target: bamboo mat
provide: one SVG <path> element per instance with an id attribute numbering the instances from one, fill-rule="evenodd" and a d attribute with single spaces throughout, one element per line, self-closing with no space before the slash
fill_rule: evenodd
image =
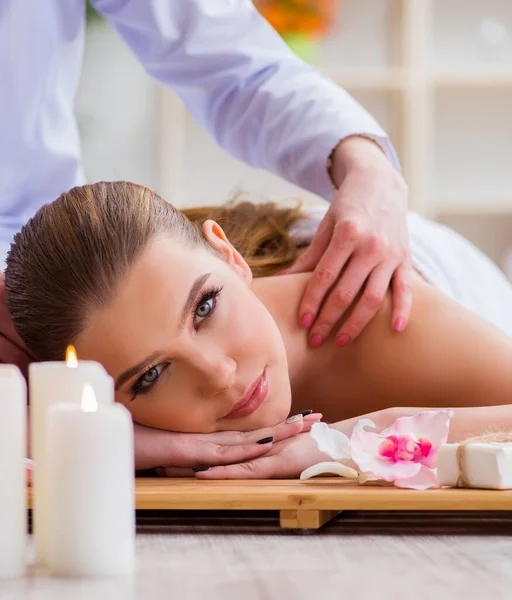
<path id="1" fill-rule="evenodd" d="M 316 529 L 344 511 L 512 511 L 512 491 L 503 491 L 447 488 L 422 491 L 399 489 L 391 486 L 361 485 L 339 478 L 317 478 L 305 481 L 296 480 L 268 480 L 204 481 L 188 478 L 136 478 L 136 506 L 137 510 L 236 511 L 279 511 L 281 527 L 296 529 Z M 31 506 L 31 494 L 29 489 L 28 500 Z"/>

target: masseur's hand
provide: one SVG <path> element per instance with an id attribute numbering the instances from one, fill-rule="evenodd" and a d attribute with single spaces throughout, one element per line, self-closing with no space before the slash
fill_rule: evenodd
<path id="1" fill-rule="evenodd" d="M 332 156 L 331 177 L 338 190 L 310 246 L 287 273 L 313 272 L 299 309 L 299 323 L 309 330 L 309 342 L 312 347 L 320 346 L 334 325 L 351 305 L 360 291 L 361 295 L 353 311 L 337 332 L 336 345 L 343 346 L 355 339 L 379 310 L 391 282 L 393 294 L 393 309 L 391 326 L 397 331 L 404 330 L 410 314 L 412 297 L 411 284 L 412 271 L 407 226 L 407 187 L 402 177 L 393 167 L 377 144 L 366 138 L 354 136 L 343 140 L 336 148 Z"/>
<path id="2" fill-rule="evenodd" d="M 135 425 L 135 461 L 137 470 L 158 468 L 157 473 L 163 476 L 193 476 L 194 470 L 221 465 L 237 463 L 254 459 L 270 452 L 274 445 L 309 430 L 313 423 L 320 421 L 322 416 L 319 412 L 303 416 L 301 415 L 272 427 L 246 432 L 227 431 L 208 434 L 177 433 L 147 428 L 139 425 Z"/>

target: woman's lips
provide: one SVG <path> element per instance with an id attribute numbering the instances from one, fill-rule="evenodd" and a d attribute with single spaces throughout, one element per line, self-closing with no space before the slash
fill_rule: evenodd
<path id="1" fill-rule="evenodd" d="M 268 383 L 266 373 L 266 368 L 260 376 L 251 386 L 243 398 L 237 403 L 229 414 L 224 418 L 229 418 L 231 419 L 245 417 L 253 413 L 265 400 L 268 394 Z"/>

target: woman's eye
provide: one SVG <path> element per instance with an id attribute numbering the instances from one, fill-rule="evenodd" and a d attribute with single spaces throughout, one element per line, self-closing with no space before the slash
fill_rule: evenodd
<path id="1" fill-rule="evenodd" d="M 143 378 L 143 382 L 148 383 L 153 383 L 157 380 L 159 375 L 157 367 L 153 367 L 148 371 L 147 371 Z"/>
<path id="2" fill-rule="evenodd" d="M 214 287 L 214 288 L 205 291 L 195 306 L 194 313 L 194 326 L 200 325 L 204 319 L 210 318 L 216 309 L 218 297 L 223 288 Z"/>
<path id="3" fill-rule="evenodd" d="M 150 368 L 138 379 L 133 388 L 133 392 L 136 393 L 147 391 L 154 386 L 155 383 L 157 382 L 167 365 L 166 364 L 162 364 Z"/>
<path id="4" fill-rule="evenodd" d="M 195 316 L 199 319 L 204 319 L 208 317 L 212 311 L 214 306 L 214 298 L 209 298 L 208 300 L 204 301 L 200 304 L 198 306 L 195 312 Z"/>

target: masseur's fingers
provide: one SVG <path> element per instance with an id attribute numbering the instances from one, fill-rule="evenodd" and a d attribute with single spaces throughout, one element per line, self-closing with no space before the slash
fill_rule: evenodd
<path id="1" fill-rule="evenodd" d="M 368 279 L 365 285 L 363 293 L 357 302 L 352 312 L 340 329 L 337 334 L 335 342 L 338 346 L 343 346 L 347 344 L 358 336 L 373 318 L 382 305 L 388 289 L 392 275 L 392 270 L 384 263 L 373 270 Z"/>
<path id="2" fill-rule="evenodd" d="M 283 273 L 290 274 L 308 272 L 312 272 L 318 264 L 328 247 L 332 236 L 334 225 L 334 221 L 328 212 L 321 222 L 314 237 L 309 245 L 303 253 L 299 255 L 294 264 Z M 305 308 L 303 304 L 302 309 Z"/>
<path id="3" fill-rule="evenodd" d="M 339 278 L 340 273 L 351 256 L 354 250 L 353 241 L 348 232 L 347 236 L 343 236 L 344 229 L 338 227 L 334 232 L 323 255 L 319 257 L 307 286 L 299 308 L 299 322 L 304 328 L 309 329 L 318 316 L 321 307 L 326 298 L 330 297 L 329 291 Z M 335 321 L 342 317 L 342 312 L 336 315 Z M 332 326 L 326 328 L 324 335 L 325 337 Z"/>
<path id="4" fill-rule="evenodd" d="M 408 264 L 402 264 L 394 273 L 392 282 L 393 298 L 393 307 L 392 326 L 397 331 L 402 331 L 405 327 L 409 319 L 411 313 L 413 292 L 412 285 L 412 267 Z"/>
<path id="5" fill-rule="evenodd" d="M 364 256 L 353 256 L 350 261 L 346 270 L 330 291 L 324 304 L 315 320 L 309 335 L 309 343 L 311 347 L 315 348 L 321 345 L 330 333 L 333 326 L 340 319 L 353 303 L 359 291 L 363 286 L 374 265 L 367 262 L 368 257 Z M 376 306 L 375 311 L 379 308 Z"/>

